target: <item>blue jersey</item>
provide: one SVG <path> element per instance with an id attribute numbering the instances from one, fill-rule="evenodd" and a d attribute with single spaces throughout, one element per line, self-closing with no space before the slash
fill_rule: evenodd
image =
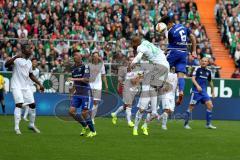
<path id="1" fill-rule="evenodd" d="M 75 66 L 75 64 L 72 68 L 72 78 L 89 78 L 90 76 L 90 74 L 89 67 L 86 65 L 83 64 L 79 66 Z M 89 83 L 82 82 L 78 81 L 74 81 L 74 86 L 76 91 L 75 91 L 74 95 L 78 95 L 89 96 L 91 92 L 91 89 Z"/>
<path id="2" fill-rule="evenodd" d="M 203 94 L 204 93 L 207 93 L 207 90 L 208 82 L 212 81 L 211 80 L 211 71 L 209 69 L 200 67 L 197 67 L 194 72 L 193 75 L 193 76 L 197 77 L 195 79 L 202 89 Z M 198 91 L 195 85 L 193 85 L 192 90 L 193 92 L 198 93 Z"/>
<path id="3" fill-rule="evenodd" d="M 189 41 L 190 29 L 181 24 L 176 24 L 174 25 L 173 25 L 171 29 L 168 32 L 168 37 L 169 43 L 168 48 L 170 49 L 175 48 L 181 50 L 187 50 L 187 44 Z"/>

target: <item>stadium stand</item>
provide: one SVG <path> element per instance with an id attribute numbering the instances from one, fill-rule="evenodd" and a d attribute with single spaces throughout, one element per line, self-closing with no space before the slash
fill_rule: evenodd
<path id="1" fill-rule="evenodd" d="M 226 59 L 222 61 L 222 65 L 226 68 L 231 68 L 232 73 L 235 67 L 236 69 L 231 77 L 233 78 L 238 78 L 240 77 L 236 75 L 239 74 L 240 65 L 239 67 L 240 61 L 239 57 L 240 43 L 240 7 L 239 0 L 230 0 L 232 1 L 224 0 L 219 0 L 215 6 L 215 16 L 217 24 L 221 37 L 221 41 L 228 50 L 226 53 L 229 52 L 228 56 L 227 58 L 227 54 L 222 58 Z M 228 61 L 230 61 L 228 57 L 232 58 L 231 62 Z M 230 70 L 228 70 L 228 73 L 230 73 Z"/>
<path id="2" fill-rule="evenodd" d="M 123 0 L 109 0 L 111 1 L 104 0 L 96 1 L 92 0 L 56 1 L 39 0 L 17 1 L 6 0 L 0 2 L 0 41 L 1 59 L 3 63 L 10 57 L 15 55 L 21 48 L 21 43 L 28 43 L 32 45 L 33 54 L 39 61 L 39 69 L 43 72 L 68 72 L 72 57 L 73 51 L 78 50 L 83 56 L 86 63 L 93 50 L 98 50 L 106 63 L 113 64 L 123 62 L 125 57 L 134 55 L 133 54 L 129 41 L 133 35 L 141 35 L 160 46 L 162 49 L 166 49 L 166 41 L 164 37 L 155 32 L 155 26 L 157 22 L 162 16 L 166 15 L 170 12 L 174 13 L 174 18 L 176 23 L 182 23 L 191 28 L 192 32 L 196 35 L 198 46 L 197 50 L 198 58 L 205 56 L 210 57 L 210 65 L 213 69 L 214 77 L 219 77 L 218 71 L 215 62 L 215 58 L 212 53 L 212 48 L 204 26 L 201 22 L 201 18 L 198 12 L 196 3 L 191 0 L 181 0 L 177 1 L 173 0 L 161 1 L 148 0 L 144 1 L 130 0 L 131 1 Z M 188 76 L 190 76 L 194 67 L 199 64 L 199 60 L 189 56 L 188 61 Z M 3 66 L 1 70 L 6 70 Z"/>

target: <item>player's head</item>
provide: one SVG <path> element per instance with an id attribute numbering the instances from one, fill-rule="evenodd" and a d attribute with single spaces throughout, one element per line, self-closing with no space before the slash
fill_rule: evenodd
<path id="1" fill-rule="evenodd" d="M 166 24 L 168 29 L 170 29 L 174 24 L 174 20 L 173 16 L 174 18 L 173 14 L 169 13 L 168 15 L 162 17 L 159 22 L 165 23 Z"/>
<path id="2" fill-rule="evenodd" d="M 35 58 L 36 57 L 32 58 L 31 62 L 32 60 L 32 67 L 35 68 L 37 67 L 38 63 L 37 59 Z"/>
<path id="3" fill-rule="evenodd" d="M 22 54 L 27 58 L 29 58 L 32 54 L 31 47 L 28 45 L 23 45 L 21 46 L 22 52 Z"/>
<path id="4" fill-rule="evenodd" d="M 134 58 L 135 57 L 131 56 L 127 58 L 128 63 L 131 64 L 134 59 Z"/>
<path id="5" fill-rule="evenodd" d="M 209 59 L 207 57 L 203 57 L 200 62 L 201 67 L 205 68 L 206 67 L 207 67 L 209 63 Z"/>
<path id="6" fill-rule="evenodd" d="M 143 39 L 139 36 L 134 36 L 132 39 L 131 44 L 134 50 L 136 50 L 139 45 L 141 44 L 141 39 Z"/>
<path id="7" fill-rule="evenodd" d="M 82 61 L 82 56 L 79 52 L 75 51 L 77 52 L 74 52 L 74 63 L 81 63 Z"/>
<path id="8" fill-rule="evenodd" d="M 92 62 L 94 63 L 98 63 L 100 58 L 99 56 L 99 52 L 98 51 L 94 51 L 92 54 Z"/>

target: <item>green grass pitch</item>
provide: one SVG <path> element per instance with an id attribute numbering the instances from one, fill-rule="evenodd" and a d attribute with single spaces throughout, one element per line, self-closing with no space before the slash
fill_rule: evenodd
<path id="1" fill-rule="evenodd" d="M 88 138 L 79 136 L 80 130 L 80 124 L 73 122 L 68 122 L 60 120 L 54 117 L 37 117 L 37 125 L 42 133 L 38 134 L 33 133 L 27 129 L 28 123 L 22 120 L 20 124 L 22 135 L 16 135 L 13 131 L 13 116 L 0 116 L 0 160 L 73 160 L 75 159 L 82 160 L 166 160 L 240 160 L 239 148 L 240 144 L 240 122 L 236 121 L 213 121 L 218 128 L 217 130 L 209 130 L 204 128 L 206 121 L 191 121 L 192 130 L 184 130 L 182 126 L 183 122 L 181 120 L 175 121 L 169 121 L 167 131 L 161 131 L 159 122 L 153 122 L 149 127 L 150 136 L 143 136 L 139 129 L 139 136 L 132 136 L 132 129 L 128 128 L 124 119 L 119 119 L 118 124 L 113 126 L 110 118 L 96 118 L 97 137 L 89 139 Z"/>

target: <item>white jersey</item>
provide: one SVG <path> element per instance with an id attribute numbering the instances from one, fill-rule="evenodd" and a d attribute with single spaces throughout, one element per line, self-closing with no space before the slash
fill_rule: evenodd
<path id="1" fill-rule="evenodd" d="M 40 70 L 37 68 L 33 69 L 32 68 L 32 72 L 34 76 L 38 79 L 40 75 Z M 29 82 L 31 86 L 34 86 L 35 83 L 29 78 Z"/>
<path id="2" fill-rule="evenodd" d="M 162 99 L 173 99 L 174 101 L 176 92 L 178 81 L 177 74 L 175 73 L 170 73 L 172 72 L 168 73 L 168 75 L 167 82 L 171 84 L 172 86 L 172 90 L 169 92 L 161 96 Z"/>
<path id="3" fill-rule="evenodd" d="M 104 63 L 94 64 L 90 63 L 92 64 L 89 64 L 90 72 L 90 86 L 92 89 L 101 90 L 102 90 L 102 75 L 106 74 L 105 69 Z"/>
<path id="4" fill-rule="evenodd" d="M 13 72 L 11 80 L 11 88 L 14 89 L 28 89 L 30 88 L 29 79 L 29 73 L 32 73 L 32 62 L 28 59 L 20 58 L 18 58 L 14 60 L 14 65 Z"/>
<path id="5" fill-rule="evenodd" d="M 143 40 L 139 46 L 137 48 L 137 53 L 143 53 L 142 59 L 145 60 L 147 60 L 155 64 L 160 64 L 165 66 L 169 66 L 169 65 L 167 61 L 166 57 L 164 53 L 161 49 L 157 47 L 153 44 L 146 40 Z"/>

